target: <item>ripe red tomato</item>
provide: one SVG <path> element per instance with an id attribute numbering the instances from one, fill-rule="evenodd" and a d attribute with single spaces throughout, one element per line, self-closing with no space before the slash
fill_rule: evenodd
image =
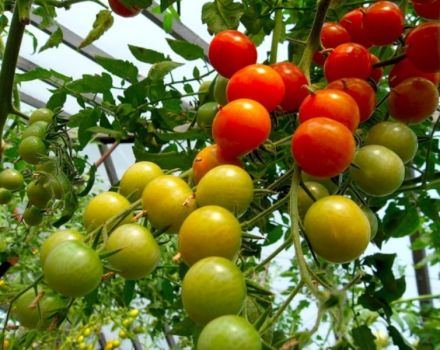
<path id="1" fill-rule="evenodd" d="M 260 103 L 271 113 L 283 100 L 285 93 L 285 86 L 282 78 L 275 70 L 268 66 L 260 64 L 254 64 L 245 67 L 235 73 L 230 79 L 227 86 L 227 95 L 228 101 L 233 101 L 242 98 L 246 98 L 254 100 Z"/>
<path id="2" fill-rule="evenodd" d="M 424 1 L 426 2 L 418 1 L 413 1 L 413 5 L 415 13 L 421 17 L 428 19 L 434 19 L 432 20 L 440 19 L 440 0 L 437 0 L 433 1 Z"/>
<path id="3" fill-rule="evenodd" d="M 339 45 L 343 43 L 351 42 L 351 38 L 347 30 L 341 25 L 336 22 L 325 22 L 322 27 L 320 35 L 321 45 L 323 49 L 335 48 Z M 318 51 L 314 55 L 314 62 L 320 65 L 323 65 L 326 58 L 322 53 Z"/>
<path id="4" fill-rule="evenodd" d="M 129 7 L 123 4 L 123 2 L 119 0 L 108 0 L 109 4 L 109 5 L 114 12 L 120 16 L 125 17 L 132 17 L 137 15 L 140 13 L 141 9 L 134 7 Z"/>
<path id="5" fill-rule="evenodd" d="M 357 78 L 345 78 L 336 80 L 329 84 L 326 88 L 341 90 L 345 92 L 351 96 L 356 102 L 359 108 L 360 116 L 360 122 L 366 121 L 372 114 L 375 108 L 376 100 L 376 94 L 374 90 L 369 83 L 364 80 Z"/>
<path id="6" fill-rule="evenodd" d="M 434 83 L 435 85 L 439 85 L 440 81 L 440 72 L 425 72 L 415 67 L 413 63 L 408 59 L 406 58 L 394 65 L 390 71 L 388 79 L 390 88 L 396 86 L 408 78 L 415 77 L 419 77 L 427 79 Z"/>
<path id="7" fill-rule="evenodd" d="M 208 171 L 217 166 L 224 164 L 230 164 L 239 166 L 243 166 L 242 165 L 239 159 L 225 156 L 217 145 L 213 144 L 206 147 L 199 152 L 196 156 L 193 162 L 192 168 L 193 172 L 193 177 L 195 184 L 198 184 L 201 179 Z"/>
<path id="8" fill-rule="evenodd" d="M 361 45 L 354 43 L 346 43 L 340 45 L 333 50 L 327 58 L 324 65 L 324 73 L 328 82 L 341 78 L 350 77 L 355 77 L 367 80 L 370 75 L 371 75 L 372 69 L 370 54 L 366 48 Z"/>
<path id="9" fill-rule="evenodd" d="M 305 99 L 301 105 L 299 111 L 299 119 L 301 123 L 313 118 L 320 117 L 326 117 L 337 121 L 343 124 L 354 133 L 359 124 L 360 118 L 359 108 L 355 100 L 347 93 L 343 91 L 335 89 L 322 89 L 324 90 L 319 90 Z"/>
<path id="10" fill-rule="evenodd" d="M 419 123 L 426 119 L 435 111 L 438 106 L 439 100 L 439 94 L 436 86 L 430 81 L 426 79 L 418 77 L 414 77 L 405 80 L 392 89 L 388 101 L 388 111 L 395 119 L 407 123 Z"/>
<path id="11" fill-rule="evenodd" d="M 380 81 L 384 73 L 384 69 L 381 67 L 373 67 L 370 77 L 376 84 Z M 380 62 L 380 59 L 376 56 L 375 55 L 370 53 L 371 64 L 373 65 Z"/>
<path id="12" fill-rule="evenodd" d="M 378 1 L 369 6 L 365 11 L 363 22 L 365 32 L 368 40 L 374 45 L 389 45 L 398 39 L 402 33 L 404 28 L 404 16 L 398 5 L 389 1 Z"/>
<path id="13" fill-rule="evenodd" d="M 429 23 L 424 23 L 418 26 L 409 33 L 405 39 L 406 47 L 406 56 L 413 63 L 416 68 L 425 72 L 436 72 L 440 71 L 440 23 L 436 22 L 427 22 Z"/>
<path id="14" fill-rule="evenodd" d="M 371 42 L 367 38 L 363 23 L 363 20 L 365 9 L 361 8 L 357 8 L 345 14 L 339 21 L 340 25 L 344 27 L 348 32 L 351 38 L 351 41 L 359 44 L 367 48 L 371 46 Z"/>
<path id="15" fill-rule="evenodd" d="M 215 143 L 221 148 L 228 157 L 235 157 L 243 155 L 259 147 L 269 136 L 271 129 L 271 123 L 270 116 L 266 108 L 258 102 L 250 99 L 239 99 L 229 103 L 220 110 L 214 119 L 212 127 L 212 132 Z"/>
<path id="16" fill-rule="evenodd" d="M 183 306 L 192 320 L 200 324 L 205 324 L 218 317 L 224 315 L 235 314 L 240 311 L 246 295 L 246 283 L 243 275 L 236 265 L 226 258 L 218 257 L 207 257 L 199 261 L 190 267 L 183 280 L 182 287 L 182 300 Z"/>
<path id="17" fill-rule="evenodd" d="M 257 51 L 255 45 L 247 36 L 240 32 L 235 30 L 227 30 L 219 33 L 214 37 L 209 46 L 209 59 L 213 67 L 224 77 L 229 78 L 236 72 L 247 65 L 255 64 L 257 60 Z"/>
<path id="18" fill-rule="evenodd" d="M 346 126 L 334 120 L 327 118 L 320 117 L 313 118 L 301 124 L 296 130 L 293 135 L 291 148 L 294 158 L 300 167 L 309 174 L 313 176 L 324 177 L 331 177 L 339 174 L 348 168 L 353 158 L 355 150 L 355 141 L 352 133 Z"/>
<path id="19" fill-rule="evenodd" d="M 285 93 L 284 98 L 280 104 L 283 110 L 287 112 L 296 112 L 302 102 L 309 93 L 308 88 L 307 90 L 308 81 L 304 74 L 295 64 L 288 62 L 280 62 L 272 65 L 271 67 L 280 75 L 284 82 L 285 88 Z"/>

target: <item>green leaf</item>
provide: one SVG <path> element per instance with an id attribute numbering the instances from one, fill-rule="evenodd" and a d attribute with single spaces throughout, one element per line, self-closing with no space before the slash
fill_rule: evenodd
<path id="1" fill-rule="evenodd" d="M 391 237 L 402 237 L 410 235 L 416 231 L 419 227 L 419 215 L 416 208 L 414 206 L 408 205 L 403 208 L 399 208 L 394 202 L 387 207 L 385 215 L 383 221 L 383 229 L 386 234 Z"/>
<path id="2" fill-rule="evenodd" d="M 114 20 L 112 15 L 110 11 L 106 10 L 101 10 L 96 16 L 93 26 L 92 30 L 88 33 L 87 37 L 80 43 L 79 48 L 82 48 L 89 45 L 101 37 L 108 29 L 112 27 Z"/>
<path id="3" fill-rule="evenodd" d="M 112 88 L 112 77 L 108 74 L 104 73 L 101 75 L 85 75 L 80 79 L 71 82 L 66 86 L 71 90 L 78 93 L 104 93 Z"/>
<path id="4" fill-rule="evenodd" d="M 126 280 L 124 286 L 122 297 L 123 302 L 126 307 L 128 307 L 133 299 L 135 295 L 135 291 L 136 281 L 134 280 Z"/>
<path id="5" fill-rule="evenodd" d="M 368 326 L 364 325 L 361 326 L 356 328 L 355 327 L 352 331 L 352 335 L 354 340 L 354 342 L 360 349 L 367 350 L 376 350 L 376 346 L 374 342 L 375 338 L 375 337 Z"/>
<path id="6" fill-rule="evenodd" d="M 240 18 L 244 12 L 243 5 L 240 3 L 233 2 L 233 0 L 217 0 L 205 3 L 202 8 L 202 22 L 207 24 L 209 33 L 211 34 L 215 33 L 215 34 L 228 29 L 237 29 L 238 27 Z"/>
<path id="7" fill-rule="evenodd" d="M 19 83 L 27 81 L 40 80 L 50 80 L 55 79 L 53 78 L 59 79 L 65 82 L 72 80 L 72 79 L 55 71 L 51 70 L 44 69 L 44 68 L 39 67 L 24 73 L 20 74 L 16 74 L 15 78 L 15 82 Z"/>
<path id="8" fill-rule="evenodd" d="M 44 45 L 40 48 L 39 52 L 41 52 L 45 50 L 50 48 L 57 47 L 62 43 L 63 37 L 63 33 L 60 27 L 58 25 L 57 28 L 50 36 Z"/>
<path id="9" fill-rule="evenodd" d="M 97 126 L 93 126 L 95 127 L 88 128 L 87 131 L 94 133 L 102 133 L 108 135 L 108 136 L 116 138 L 116 139 L 121 137 L 122 136 L 122 132 L 120 131 L 106 128 Z"/>
<path id="10" fill-rule="evenodd" d="M 95 181 L 96 176 L 97 168 L 95 164 L 92 164 L 92 165 L 89 170 L 88 178 L 87 183 L 85 187 L 78 195 L 78 196 L 82 197 L 87 195 L 89 193 L 93 186 Z"/>
<path id="11" fill-rule="evenodd" d="M 390 325 L 388 327 L 388 331 L 392 339 L 394 344 L 397 346 L 399 350 L 412 350 L 414 349 L 410 346 L 408 344 L 397 329 L 394 326 Z"/>
<path id="12" fill-rule="evenodd" d="M 61 212 L 61 217 L 53 223 L 53 226 L 58 227 L 69 221 L 72 217 L 76 211 L 78 207 L 78 200 L 74 191 L 66 191 L 66 193 L 63 199 L 64 199 L 64 205 L 62 213 Z"/>
<path id="13" fill-rule="evenodd" d="M 132 45 L 128 45 L 130 51 L 135 58 L 140 61 L 146 63 L 152 64 L 159 63 L 159 62 L 166 61 L 166 56 L 162 53 L 151 49 L 145 48 L 140 47 Z"/>
<path id="14" fill-rule="evenodd" d="M 174 3 L 178 0 L 161 0 L 160 3 L 160 11 L 163 12 Z"/>
<path id="15" fill-rule="evenodd" d="M 188 131 L 182 132 L 160 133 L 158 132 L 155 134 L 160 140 L 170 142 L 168 141 L 183 140 L 193 140 L 197 139 L 202 140 L 206 139 L 206 133 L 203 131 L 199 129 L 193 129 Z"/>
<path id="16" fill-rule="evenodd" d="M 176 322 L 170 332 L 171 334 L 179 336 L 191 336 L 197 328 L 197 326 L 191 319 L 187 318 L 186 318 L 182 321 Z"/>
<path id="17" fill-rule="evenodd" d="M 182 64 L 180 63 L 175 62 L 171 61 L 164 61 L 155 64 L 151 67 L 148 73 L 148 78 L 155 81 L 161 80 L 169 73 L 176 68 L 182 66 Z"/>
<path id="18" fill-rule="evenodd" d="M 91 127 L 96 126 L 100 118 L 100 112 L 96 109 L 87 108 L 80 110 L 80 112 L 74 115 L 69 119 L 68 126 L 73 127 L 78 127 L 78 136 L 79 146 L 81 150 L 87 145 L 88 141 L 92 138 L 93 135 L 94 134 L 87 130 L 91 128 Z"/>
<path id="19" fill-rule="evenodd" d="M 47 109 L 56 110 L 62 109 L 65 103 L 67 98 L 67 94 L 65 90 L 56 90 L 49 99 L 46 104 Z"/>
<path id="20" fill-rule="evenodd" d="M 169 45 L 174 52 L 180 56 L 187 60 L 195 60 L 200 58 L 204 58 L 204 53 L 203 49 L 199 46 L 195 44 L 190 43 L 184 40 L 180 40 L 166 39 Z"/>
<path id="21" fill-rule="evenodd" d="M 104 68 L 111 73 L 119 77 L 131 82 L 137 82 L 138 70 L 136 66 L 130 62 L 122 60 L 105 57 L 100 56 L 96 56 L 95 61 Z"/>

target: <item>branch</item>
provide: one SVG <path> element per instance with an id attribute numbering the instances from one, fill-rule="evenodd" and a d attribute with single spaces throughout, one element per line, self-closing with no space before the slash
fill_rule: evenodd
<path id="1" fill-rule="evenodd" d="M 272 35 L 271 49 L 270 54 L 270 59 L 269 64 L 273 64 L 277 62 L 277 58 L 278 46 L 280 39 L 283 25 L 282 21 L 283 17 L 282 10 L 278 8 L 275 12 L 275 24 Z"/>

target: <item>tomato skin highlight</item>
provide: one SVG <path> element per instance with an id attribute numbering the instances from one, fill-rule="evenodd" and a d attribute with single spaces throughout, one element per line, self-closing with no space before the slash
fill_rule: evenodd
<path id="1" fill-rule="evenodd" d="M 324 74 L 327 81 L 330 82 L 342 78 L 352 77 L 359 78 L 366 80 L 372 74 L 372 67 L 370 54 L 366 48 L 361 45 L 354 43 L 346 43 L 340 45 L 333 50 L 327 58 L 324 64 Z"/>
<path id="2" fill-rule="evenodd" d="M 255 46 L 251 40 L 247 36 L 240 32 L 235 30 L 227 30 L 219 33 L 214 37 L 209 46 L 209 59 L 212 65 L 217 71 L 221 75 L 226 78 L 230 78 L 233 74 L 242 68 L 252 64 L 255 64 L 257 60 L 257 51 Z M 234 59 L 227 59 L 228 57 Z"/>
<path id="3" fill-rule="evenodd" d="M 272 67 L 260 64 L 254 64 L 245 67 L 235 73 L 230 79 L 227 86 L 227 95 L 228 101 L 232 101 L 243 98 L 254 100 L 260 103 L 271 113 L 283 100 L 285 93 L 285 86 L 282 78 Z"/>
<path id="4" fill-rule="evenodd" d="M 294 112 L 298 111 L 300 105 L 309 93 L 308 88 L 307 90 L 308 81 L 304 74 L 295 64 L 288 62 L 279 62 L 281 63 L 276 63 L 271 66 L 281 77 L 283 79 L 285 87 L 285 94 L 283 99 L 280 105 L 283 110 L 287 112 Z"/>
<path id="5" fill-rule="evenodd" d="M 263 105 L 251 99 L 239 99 L 229 103 L 220 109 L 214 119 L 212 127 L 212 132 L 215 143 L 221 148 L 226 156 L 231 157 L 238 157 L 250 152 L 260 146 L 269 136 L 271 129 L 271 122 L 269 113 Z"/>
<path id="6" fill-rule="evenodd" d="M 354 99 L 347 93 L 338 89 L 326 88 L 328 89 L 319 90 L 305 99 L 301 105 L 299 111 L 299 119 L 301 123 L 316 117 L 324 117 L 332 119 L 343 124 L 354 133 L 359 124 L 360 118 L 360 114 L 358 105 Z"/>
<path id="7" fill-rule="evenodd" d="M 301 124 L 294 133 L 292 139 L 292 153 L 300 168 L 312 176 L 323 177 L 332 177 L 339 174 L 348 168 L 353 158 L 355 151 L 355 141 L 353 135 L 349 129 L 342 124 L 331 119 L 319 117 L 320 118 L 313 118 Z"/>

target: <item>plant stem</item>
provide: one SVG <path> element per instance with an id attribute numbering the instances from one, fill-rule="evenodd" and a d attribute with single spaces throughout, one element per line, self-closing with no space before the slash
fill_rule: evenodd
<path id="1" fill-rule="evenodd" d="M 275 24 L 272 35 L 271 49 L 270 54 L 270 59 L 269 63 L 272 64 L 276 63 L 277 61 L 278 44 L 279 44 L 282 32 L 283 26 L 282 20 L 283 18 L 282 10 L 281 9 L 277 9 L 276 11 L 275 9 L 275 19 L 274 17 Z"/>
<path id="2" fill-rule="evenodd" d="M 16 5 L 12 18 L 8 36 L 3 57 L 0 75 L 0 139 L 3 134 L 3 130 L 8 116 L 13 110 L 12 101 L 15 71 L 16 67 L 21 44 L 25 28 L 24 24 L 20 22 L 18 6 Z"/>
<path id="3" fill-rule="evenodd" d="M 324 23 L 327 11 L 332 0 L 318 0 L 317 4 L 317 8 L 311 31 L 307 40 L 305 48 L 301 59 L 299 64 L 299 68 L 303 71 L 309 82 L 310 82 L 310 68 L 314 53 L 319 49 L 320 43 L 320 34 L 323 23 Z"/>
<path id="4" fill-rule="evenodd" d="M 372 68 L 377 68 L 395 64 L 403 60 L 406 56 L 405 54 L 401 54 L 401 55 L 396 56 L 386 60 L 373 64 Z"/>
<path id="5" fill-rule="evenodd" d="M 273 317 L 272 317 L 267 321 L 259 332 L 261 334 L 263 334 L 273 326 L 276 321 L 280 318 L 283 313 L 290 304 L 295 297 L 304 285 L 304 282 L 301 280 L 298 284 L 291 292 L 287 298 L 281 305 Z"/>
<path id="6" fill-rule="evenodd" d="M 419 301 L 430 300 L 440 298 L 440 294 L 434 294 L 432 295 L 423 295 L 416 297 L 404 299 L 394 300 L 396 301 L 391 302 L 392 305 L 406 303 L 414 302 L 415 301 Z"/>

